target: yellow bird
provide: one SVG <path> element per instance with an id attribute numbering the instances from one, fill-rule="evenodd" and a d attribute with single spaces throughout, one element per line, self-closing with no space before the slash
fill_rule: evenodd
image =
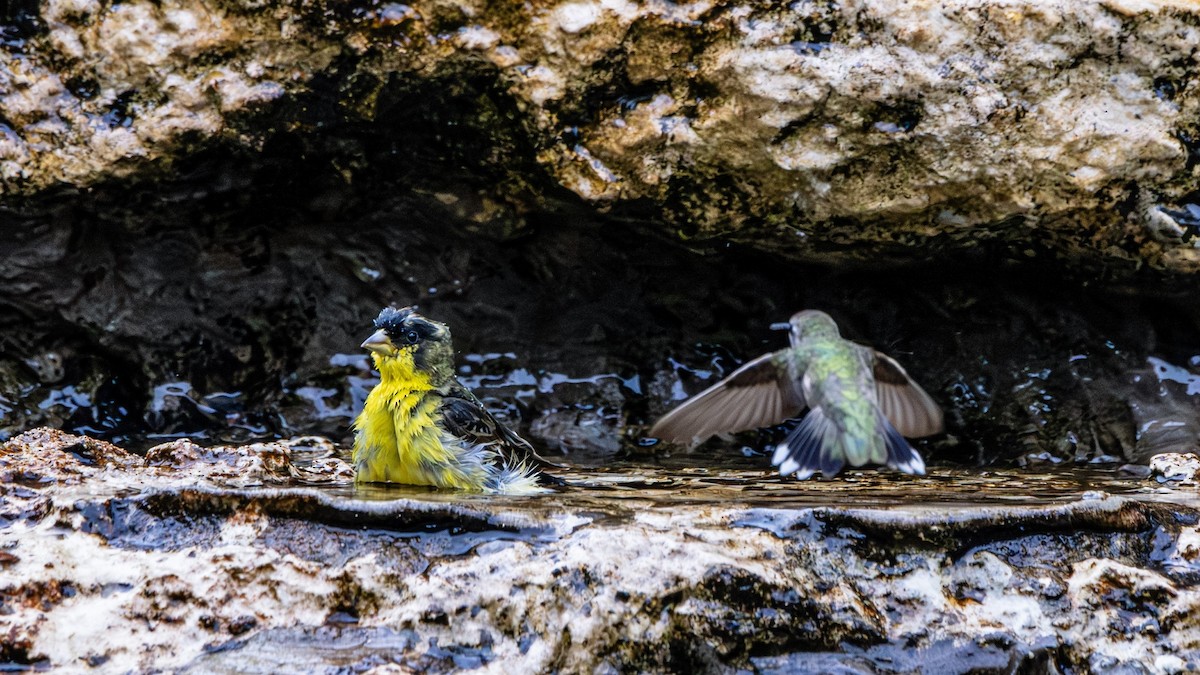
<path id="1" fill-rule="evenodd" d="M 450 331 L 445 324 L 422 317 L 411 308 L 383 309 L 373 323 L 378 330 L 360 345 L 369 351 L 382 380 L 367 396 L 362 413 L 356 418 L 353 457 L 357 482 L 392 482 L 481 492 L 519 494 L 545 491 L 545 485 L 559 482 L 539 470 L 545 463 L 525 440 L 498 422 L 454 376 L 454 360 Z"/>

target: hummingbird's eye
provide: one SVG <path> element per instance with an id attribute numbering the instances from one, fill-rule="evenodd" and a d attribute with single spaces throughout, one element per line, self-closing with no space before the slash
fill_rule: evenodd
<path id="1" fill-rule="evenodd" d="M 405 338 L 408 344 L 415 344 L 419 341 L 419 337 L 418 333 L 414 330 L 410 330 L 405 334 Z"/>

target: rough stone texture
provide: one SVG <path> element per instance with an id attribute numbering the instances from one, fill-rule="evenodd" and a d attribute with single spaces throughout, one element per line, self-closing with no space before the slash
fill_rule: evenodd
<path id="1" fill-rule="evenodd" d="M 1172 453 L 1165 453 L 1152 458 L 1149 467 L 1151 475 L 1161 482 L 1177 482 L 1182 485 L 1197 485 L 1196 478 L 1200 470 L 1200 457 L 1193 453 L 1186 454 Z"/>
<path id="2" fill-rule="evenodd" d="M 313 439 L 243 448 L 200 449 L 183 441 L 160 446 L 145 463 L 113 446 L 48 430 L 35 430 L 0 445 L 0 645 L 0 662 L 79 671 L 121 672 L 163 669 L 254 672 L 402 669 L 592 672 L 614 670 L 717 672 L 733 666 L 767 672 L 834 669 L 843 672 L 980 672 L 1115 671 L 1173 673 L 1200 668 L 1200 537 L 1194 492 L 1165 490 L 1152 481 L 1090 480 L 1125 496 L 1070 489 L 1070 477 L 1035 479 L 1053 497 L 1038 502 L 1020 474 L 914 480 L 855 472 L 838 481 L 798 484 L 760 474 L 646 471 L 636 483 L 620 473 L 570 474 L 571 488 L 545 498 L 501 499 L 401 489 L 349 488 L 337 461 Z M 333 483 L 325 488 L 299 486 L 288 468 L 303 464 L 309 475 Z"/>
<path id="3" fill-rule="evenodd" d="M 1189 272 L 1200 266 L 1195 246 L 1199 88 L 1196 83 L 1200 9 L 1184 2 L 849 2 L 637 4 L 622 0 L 510 3 L 417 1 L 410 4 L 169 0 L 136 0 L 111 4 L 87 0 L 12 3 L 0 63 L 0 174 L 6 194 L 33 193 L 61 183 L 84 186 L 165 166 L 221 138 L 256 145 L 282 130 L 327 122 L 318 109 L 333 105 L 336 118 L 372 119 L 386 105 L 389 82 L 476 81 L 461 97 L 496 137 L 516 135 L 523 142 L 480 149 L 521 175 L 484 198 L 494 203 L 510 201 L 513 184 L 539 181 L 535 161 L 558 183 L 590 202 L 644 202 L 688 235 L 728 235 L 809 258 L 933 257 L 994 239 L 1020 257 L 1048 250 L 1097 262 Z M 504 101 L 496 108 L 479 104 L 489 90 Z"/>

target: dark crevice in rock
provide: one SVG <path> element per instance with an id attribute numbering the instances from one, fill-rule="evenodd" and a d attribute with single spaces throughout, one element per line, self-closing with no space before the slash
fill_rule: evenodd
<path id="1" fill-rule="evenodd" d="M 1200 124 L 1192 131 L 1181 131 L 1175 134 L 1183 146 L 1186 153 L 1186 159 L 1185 170 L 1191 172 L 1200 164 Z"/>
<path id="2" fill-rule="evenodd" d="M 906 133 L 914 131 L 918 126 L 923 115 L 923 107 L 920 100 L 900 100 L 890 104 L 877 106 L 875 110 L 865 114 L 862 132 L 873 131 L 883 133 Z M 898 163 L 904 161 L 903 154 L 894 160 Z M 895 146 L 888 146 L 888 151 Z"/>
<path id="3" fill-rule="evenodd" d="M 488 541 L 507 534 L 534 541 L 553 533 L 530 518 L 508 517 L 461 506 L 431 507 L 418 502 L 349 503 L 321 493 L 292 490 L 274 491 L 262 488 L 255 490 L 181 490 L 80 505 L 81 531 L 103 537 L 110 546 L 143 550 L 177 550 L 194 546 L 211 546 L 220 538 L 220 524 L 238 512 L 261 514 L 284 521 L 295 520 L 371 532 L 368 537 L 387 538 L 395 534 L 416 535 L 442 533 L 452 536 L 488 533 Z"/>
<path id="4" fill-rule="evenodd" d="M 103 119 L 111 127 L 130 127 L 134 121 L 133 107 L 138 95 L 137 91 L 130 90 L 118 94 L 110 105 L 108 111 L 103 115 Z"/>
<path id="5" fill-rule="evenodd" d="M 47 27 L 41 16 L 39 0 L 3 0 L 0 4 L 0 46 L 18 53 L 24 51 L 26 42 L 34 38 L 40 37 L 46 33 Z"/>
<path id="6" fill-rule="evenodd" d="M 1003 540 L 1014 537 L 1071 532 L 1101 535 L 1113 533 L 1134 533 L 1151 534 L 1157 527 L 1168 526 L 1174 527 L 1195 525 L 1200 515 L 1189 508 L 1180 506 L 1126 502 L 1115 508 L 1089 508 L 1084 502 L 1064 513 L 1048 512 L 1026 514 L 1018 518 L 1008 513 L 993 516 L 986 513 L 960 518 L 942 519 L 926 528 L 897 526 L 896 522 L 885 517 L 875 520 L 834 511 L 818 515 L 832 527 L 850 527 L 862 533 L 866 540 L 875 543 L 896 539 L 915 545 L 914 536 L 937 549 L 951 551 L 971 548 L 985 541 Z"/>

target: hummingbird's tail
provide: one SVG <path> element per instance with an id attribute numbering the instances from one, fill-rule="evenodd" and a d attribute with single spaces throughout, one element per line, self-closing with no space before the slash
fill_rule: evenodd
<path id="1" fill-rule="evenodd" d="M 776 446 L 772 459 L 772 464 L 779 467 L 780 474 L 784 476 L 795 473 L 797 479 L 804 480 L 819 472 L 827 479 L 837 474 L 849 458 L 854 466 L 859 466 L 869 461 L 865 444 L 843 433 L 834 422 L 827 417 L 820 407 L 814 407 L 782 443 Z M 909 474 L 924 475 L 925 469 L 923 460 L 881 412 L 879 416 L 879 426 L 884 432 L 886 459 L 882 462 L 891 468 Z"/>
<path id="2" fill-rule="evenodd" d="M 885 433 L 887 456 L 886 466 L 910 475 L 925 475 L 925 465 L 922 458 L 893 425 L 881 411 L 878 416 Z"/>
<path id="3" fill-rule="evenodd" d="M 825 477 L 831 477 L 840 471 L 844 464 L 844 454 L 841 450 L 837 439 L 839 432 L 836 426 L 823 412 L 820 407 L 814 407 L 784 441 L 776 446 L 772 459 L 772 464 L 779 467 L 782 477 L 794 473 L 797 479 L 803 480 L 808 478 L 818 471 Z"/>

